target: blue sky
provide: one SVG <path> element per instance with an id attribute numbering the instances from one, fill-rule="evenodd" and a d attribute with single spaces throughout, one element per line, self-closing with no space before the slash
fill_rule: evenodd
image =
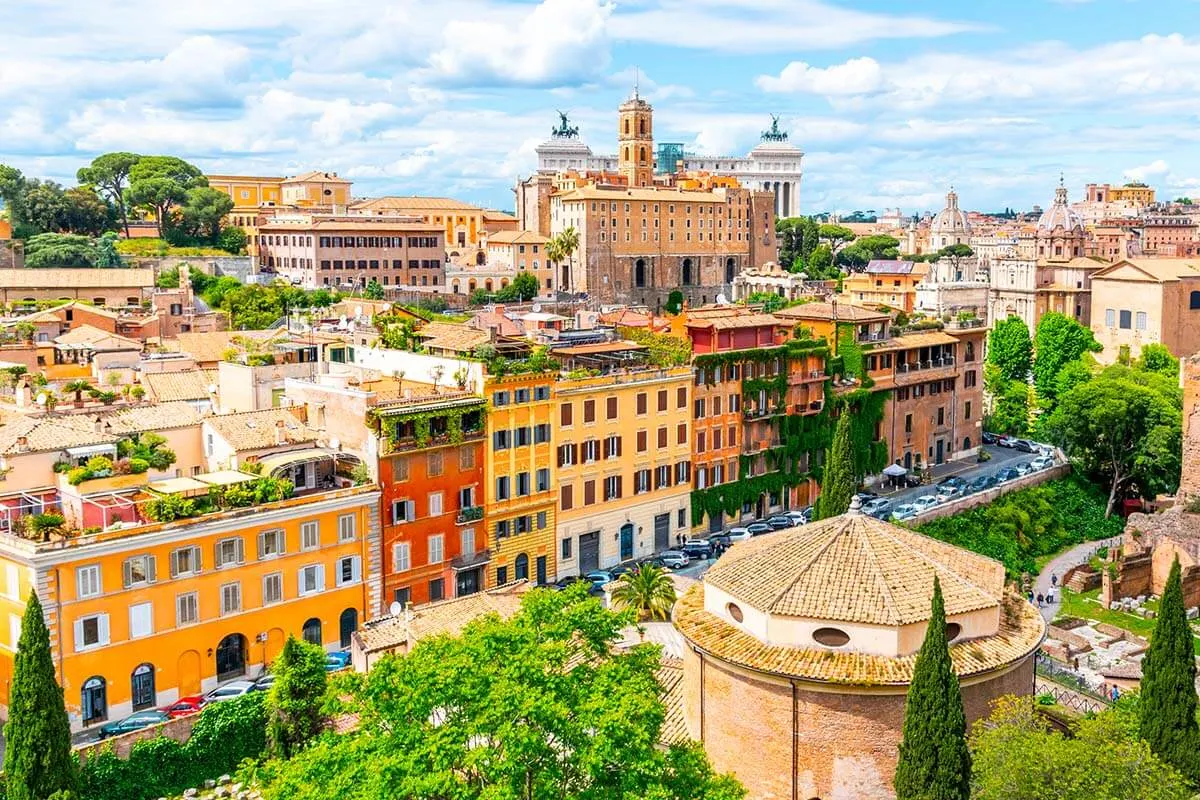
<path id="1" fill-rule="evenodd" d="M 0 34 L 0 162 L 66 182 L 96 153 L 112 150 L 178 154 L 213 172 L 274 175 L 321 168 L 353 178 L 358 196 L 388 193 L 448 195 L 501 208 L 512 208 L 512 182 L 535 166 L 534 149 L 557 120 L 555 109 L 566 109 L 596 153 L 615 150 L 615 111 L 640 70 L 642 94 L 655 105 L 657 137 L 712 154 L 745 154 L 775 112 L 805 154 L 802 211 L 900 208 L 907 213 L 938 209 L 948 185 L 955 184 L 964 207 L 987 210 L 1049 203 L 1060 171 L 1076 197 L 1085 183 L 1145 179 L 1165 194 L 1200 196 L 1200 6 L 1193 0 L 1018 0 L 886 2 L 879 0 L 400 0 L 182 0 L 154 5 L 108 0 L 23 0 L 8 10 Z"/>

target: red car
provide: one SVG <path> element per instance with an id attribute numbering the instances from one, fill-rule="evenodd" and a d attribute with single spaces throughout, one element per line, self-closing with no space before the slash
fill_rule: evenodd
<path id="1" fill-rule="evenodd" d="M 181 698 L 174 703 L 163 707 L 160 710 L 165 713 L 172 719 L 178 718 L 199 712 L 208 701 L 202 696 L 190 696 Z"/>

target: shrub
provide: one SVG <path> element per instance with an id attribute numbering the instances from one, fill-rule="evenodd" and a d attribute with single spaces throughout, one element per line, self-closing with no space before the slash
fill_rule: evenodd
<path id="1" fill-rule="evenodd" d="M 129 467 L 129 472 L 133 474 L 141 474 L 147 472 L 149 468 L 149 464 L 147 460 L 137 457 L 129 459 L 128 463 Z"/>

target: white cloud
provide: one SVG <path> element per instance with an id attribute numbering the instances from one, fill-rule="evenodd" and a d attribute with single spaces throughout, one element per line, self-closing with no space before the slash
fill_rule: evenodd
<path id="1" fill-rule="evenodd" d="M 1139 181 L 1147 181 L 1153 178 L 1160 178 L 1166 176 L 1170 171 L 1169 166 L 1165 160 L 1159 159 L 1147 164 L 1133 167 L 1125 170 L 1124 175 L 1127 179 Z"/>
<path id="2" fill-rule="evenodd" d="M 599 75 L 609 62 L 607 23 L 613 9 L 612 4 L 598 0 L 544 0 L 521 19 L 513 20 L 511 10 L 492 18 L 451 20 L 443 31 L 443 46 L 429 57 L 429 69 L 422 73 L 432 81 L 457 85 L 484 84 L 546 86 L 583 80 Z"/>
<path id="3" fill-rule="evenodd" d="M 802 61 L 793 61 L 784 68 L 778 77 L 763 75 L 756 78 L 756 85 L 765 92 L 803 92 L 829 96 L 845 94 L 853 95 L 870 93 L 878 90 L 884 85 L 883 72 L 878 62 L 868 57 L 861 57 L 825 68 L 813 67 Z"/>

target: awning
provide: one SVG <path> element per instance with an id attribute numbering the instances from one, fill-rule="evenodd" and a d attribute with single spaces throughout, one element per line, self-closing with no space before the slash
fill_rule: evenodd
<path id="1" fill-rule="evenodd" d="M 191 496 L 209 493 L 210 485 L 190 477 L 178 477 L 149 483 L 147 488 L 158 493 L 172 495 L 181 494 Z"/>
<path id="2" fill-rule="evenodd" d="M 116 452 L 116 444 L 101 444 L 72 447 L 65 448 L 65 452 L 72 457 L 88 457 Z"/>
<path id="3" fill-rule="evenodd" d="M 262 465 L 262 475 L 269 475 L 280 469 L 302 463 L 309 463 L 337 457 L 339 455 L 338 451 L 322 448 L 310 448 L 280 454 L 261 459 L 257 462 Z"/>
<path id="4" fill-rule="evenodd" d="M 898 464 L 891 464 L 883 469 L 883 474 L 892 477 L 901 477 L 908 474 L 908 469 Z"/>
<path id="5" fill-rule="evenodd" d="M 227 486 L 256 480 L 259 476 L 234 470 L 223 470 L 194 476 L 196 480 L 211 486 Z"/>

